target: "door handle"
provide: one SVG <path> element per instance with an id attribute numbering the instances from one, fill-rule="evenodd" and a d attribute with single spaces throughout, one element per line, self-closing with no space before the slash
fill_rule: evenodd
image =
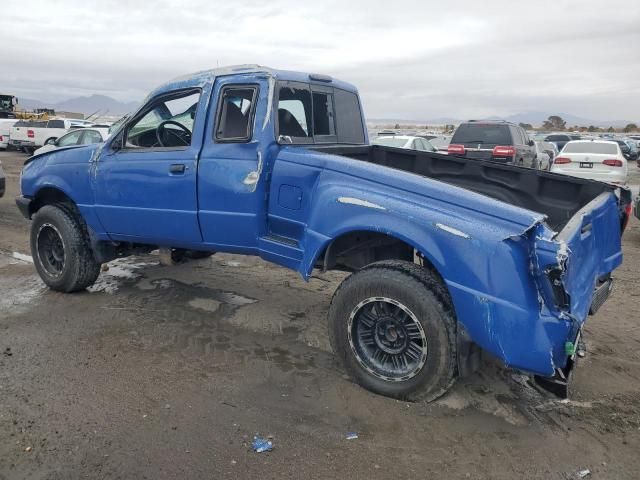
<path id="1" fill-rule="evenodd" d="M 184 174 L 184 173 L 187 168 L 184 164 L 171 164 L 169 168 L 169 173 L 172 174 Z"/>

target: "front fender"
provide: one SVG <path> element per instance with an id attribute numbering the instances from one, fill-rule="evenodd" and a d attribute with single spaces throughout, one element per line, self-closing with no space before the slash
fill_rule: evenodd
<path id="1" fill-rule="evenodd" d="M 101 238 L 104 234 L 104 230 L 95 214 L 94 203 L 94 194 L 91 182 L 91 161 L 98 147 L 96 144 L 91 146 L 51 151 L 33 158 L 23 169 L 20 182 L 21 192 L 23 196 L 35 199 L 39 193 L 47 189 L 57 190 L 73 201 L 80 211 L 87 225 Z"/>

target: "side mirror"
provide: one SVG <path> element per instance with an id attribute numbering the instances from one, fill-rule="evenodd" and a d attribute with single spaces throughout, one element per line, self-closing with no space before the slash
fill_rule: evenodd
<path id="1" fill-rule="evenodd" d="M 45 143 L 45 145 L 57 145 L 57 139 L 49 138 Z"/>
<path id="2" fill-rule="evenodd" d="M 530 146 L 534 146 L 534 142 L 533 140 L 529 140 L 528 145 Z"/>

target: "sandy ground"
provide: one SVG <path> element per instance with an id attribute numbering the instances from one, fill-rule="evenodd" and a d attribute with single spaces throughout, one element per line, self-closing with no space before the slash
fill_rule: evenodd
<path id="1" fill-rule="evenodd" d="M 450 393 L 434 404 L 408 404 L 372 394 L 350 382 L 329 351 L 325 318 L 330 298 L 341 278 L 339 274 L 317 275 L 307 284 L 293 273 L 249 257 L 222 255 L 173 267 L 161 267 L 155 255 L 114 261 L 90 291 L 67 296 L 46 290 L 29 262 L 15 257 L 14 252 L 28 254 L 28 224 L 13 205 L 23 154 L 0 153 L 8 178 L 8 192 L 0 201 L 0 479 L 160 479 L 241 478 L 264 479 L 307 478 L 532 478 L 555 479 L 578 478 L 578 471 L 589 469 L 591 478 L 632 479 L 640 477 L 640 358 L 639 293 L 640 223 L 634 218 L 624 237 L 625 264 L 615 272 L 617 290 L 586 328 L 587 357 L 578 364 L 570 402 L 559 401 L 530 386 L 529 378 L 488 361 L 471 377 L 457 383 Z M 271 453 L 253 454 L 248 445 L 256 433 L 272 437 L 275 448 Z M 346 440 L 346 432 L 358 432 L 358 439 Z"/>

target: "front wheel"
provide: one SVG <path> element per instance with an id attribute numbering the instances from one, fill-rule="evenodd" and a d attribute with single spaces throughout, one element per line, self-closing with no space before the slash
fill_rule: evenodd
<path id="1" fill-rule="evenodd" d="M 32 256 L 37 272 L 48 287 L 54 290 L 64 292 L 72 292 L 82 290 L 94 283 L 100 272 L 100 263 L 96 262 L 91 249 L 88 234 L 83 220 L 71 206 L 63 205 L 46 205 L 37 212 L 32 223 L 30 240 Z"/>
<path id="2" fill-rule="evenodd" d="M 433 400 L 445 393 L 455 380 L 456 353 L 455 334 L 456 323 L 448 295 L 437 277 L 422 267 L 408 262 L 396 261 L 385 261 L 373 264 L 353 274 L 342 283 L 334 295 L 329 312 L 329 333 L 333 350 L 342 361 L 349 375 L 364 388 L 383 395 L 406 400 Z"/>

